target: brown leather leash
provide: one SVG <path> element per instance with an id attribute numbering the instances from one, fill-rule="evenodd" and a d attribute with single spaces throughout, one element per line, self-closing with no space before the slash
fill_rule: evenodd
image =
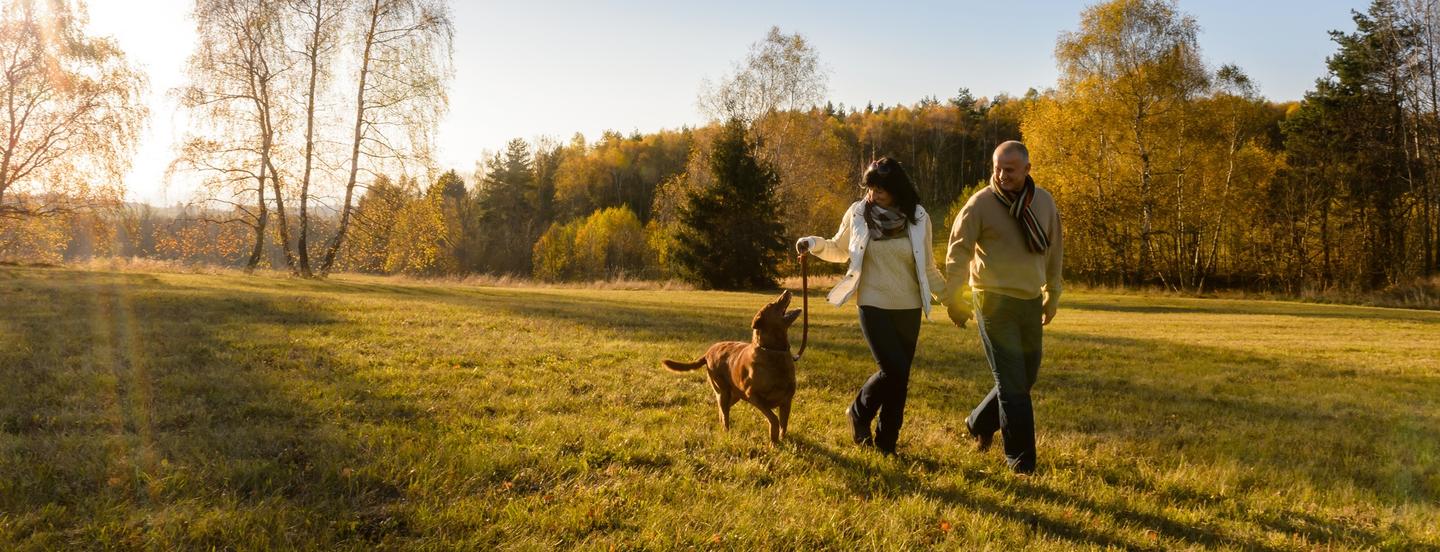
<path id="1" fill-rule="evenodd" d="M 793 356 L 793 361 L 799 361 L 806 347 L 808 339 L 808 259 L 809 255 L 808 252 L 799 254 L 799 260 L 801 269 L 802 281 L 802 340 L 798 350 Z"/>

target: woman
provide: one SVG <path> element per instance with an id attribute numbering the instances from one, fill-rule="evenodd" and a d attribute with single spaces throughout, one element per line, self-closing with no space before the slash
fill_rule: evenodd
<path id="1" fill-rule="evenodd" d="M 919 195 L 900 164 L 888 157 L 872 162 L 863 175 L 863 185 L 867 191 L 863 199 L 852 204 L 843 217 L 837 234 L 829 240 L 814 235 L 797 240 L 797 252 L 808 252 L 825 261 L 850 263 L 844 276 L 827 297 L 837 307 L 855 296 L 861 330 L 879 367 L 860 390 L 846 412 L 856 444 L 873 445 L 886 454 L 894 453 L 903 419 L 910 368 L 915 353 L 922 313 L 928 318 L 931 295 L 943 298 L 944 279 L 933 259 L 931 221 L 919 203 Z M 873 438 L 870 423 L 878 417 Z"/>

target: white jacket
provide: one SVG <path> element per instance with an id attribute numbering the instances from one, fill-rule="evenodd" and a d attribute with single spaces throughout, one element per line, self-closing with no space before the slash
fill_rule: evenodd
<path id="1" fill-rule="evenodd" d="M 803 238 L 807 243 L 810 253 L 823 260 L 836 263 L 848 261 L 849 267 L 842 279 L 827 296 L 828 301 L 837 306 L 842 305 L 852 297 L 857 289 L 863 265 L 865 246 L 870 241 L 869 229 L 865 221 L 863 212 L 865 201 L 861 200 L 851 205 L 844 215 L 836 235 L 829 240 L 816 236 Z M 907 223 L 907 229 L 912 247 L 920 293 L 920 300 L 927 320 L 929 315 L 932 296 L 938 299 L 944 297 L 945 280 L 935 263 L 932 246 L 932 223 L 923 207 L 917 206 L 914 224 Z"/>

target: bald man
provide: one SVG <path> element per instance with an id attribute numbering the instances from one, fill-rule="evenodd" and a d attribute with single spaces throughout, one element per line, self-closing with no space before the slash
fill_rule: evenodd
<path id="1" fill-rule="evenodd" d="M 946 265 L 947 281 L 951 283 L 946 304 L 951 321 L 963 329 L 968 318 L 975 318 L 995 386 L 965 419 L 969 434 L 979 452 L 988 449 L 997 430 L 1002 434 L 1007 465 L 1017 473 L 1032 474 L 1036 466 L 1035 424 L 1030 392 L 1038 374 L 1042 353 L 1042 328 L 1055 318 L 1062 286 L 1061 273 L 1063 250 L 1059 213 L 1052 196 L 1030 178 L 1029 152 L 1020 141 L 1007 141 L 994 150 L 991 184 L 973 194 L 956 218 L 951 231 Z M 962 298 L 967 282 L 973 293 L 969 304 Z"/>

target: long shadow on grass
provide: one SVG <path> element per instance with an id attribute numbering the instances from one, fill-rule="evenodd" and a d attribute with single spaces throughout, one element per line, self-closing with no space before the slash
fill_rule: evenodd
<path id="1" fill-rule="evenodd" d="M 1320 318 L 1356 320 L 1378 320 L 1417 323 L 1431 325 L 1440 324 L 1440 313 L 1433 311 L 1275 302 L 1253 301 L 1234 303 L 1221 300 L 1186 299 L 1179 304 L 1136 304 L 1149 299 L 1166 303 L 1167 299 L 1153 299 L 1138 297 L 1114 298 L 1087 296 L 1065 300 L 1065 309 L 1141 314 L 1207 314 L 1279 316 L 1306 318 Z"/>
<path id="2" fill-rule="evenodd" d="M 739 296 L 722 308 L 708 305 L 697 307 L 643 300 L 622 300 L 527 294 L 522 297 L 486 298 L 497 302 L 492 307 L 519 316 L 541 316 L 553 321 L 577 324 L 612 338 L 667 344 L 669 358 L 688 360 L 699 357 L 714 341 L 747 341 L 751 339 L 750 321 L 755 311 L 771 299 L 765 295 Z M 837 309 L 824 302 L 822 297 L 811 300 L 812 315 L 809 341 L 805 355 L 797 364 L 797 382 L 802 403 L 817 394 L 832 397 L 851 397 L 877 368 L 872 354 L 861 335 L 852 305 Z M 956 387 L 954 379 L 934 377 L 935 366 L 976 365 L 983 362 L 979 347 L 954 354 L 941 348 L 922 346 L 916 364 L 917 374 L 912 380 L 912 395 L 916 387 L 951 389 Z M 930 332 L 954 332 L 953 328 L 927 322 L 922 328 L 922 339 L 953 339 L 955 334 Z M 798 322 L 789 331 L 792 351 L 798 350 L 802 330 Z M 822 321 L 814 314 L 816 308 L 827 311 Z M 932 316 L 945 317 L 939 308 Z M 798 409 L 809 408 L 807 404 L 801 404 Z"/>
<path id="3" fill-rule="evenodd" d="M 1423 459 L 1436 454 L 1423 429 L 1436 421 L 1432 415 L 1413 416 L 1375 408 L 1389 402 L 1402 402 L 1414 411 L 1430 413 L 1439 410 L 1437 385 L 1428 379 L 1390 374 L 1367 379 L 1361 370 L 1282 355 L 1262 356 L 1219 348 L 1178 345 L 1170 342 L 1048 331 L 1047 358 L 1036 392 L 1041 397 L 1040 424 L 1043 431 L 1088 435 L 1128 447 L 1162 465 L 1207 459 L 1255 467 L 1254 485 L 1264 487 L 1268 481 L 1305 480 L 1316 490 L 1344 483 L 1374 496 L 1376 502 L 1395 505 L 1432 503 L 1440 494 Z M 748 316 L 767 298 L 758 295 L 750 307 L 742 297 L 723 307 L 694 308 L 642 298 L 600 298 L 517 290 L 477 291 L 438 293 L 434 299 L 577 325 L 613 337 L 651 343 L 682 343 L 696 354 L 713 340 L 748 338 Z M 1228 514 L 1202 491 L 1159 485 L 1139 474 L 1133 465 L 1091 468 L 1105 483 L 1129 493 L 1159 496 L 1159 501 L 1232 517 L 1235 523 L 1302 535 L 1315 541 L 1344 540 L 1378 547 L 1387 538 L 1353 520 L 1323 520 L 1294 509 L 1273 515 L 1244 511 Z M 1233 542 L 1234 536 L 1199 527 L 1190 527 L 1165 517 L 1093 502 L 1041 487 L 1021 485 L 1018 490 L 1046 500 L 1073 503 L 1139 522 L 1163 535 L 1206 544 Z M 823 344 L 838 356 L 868 364 L 869 351 L 853 336 Z M 1199 364 L 1182 369 L 1150 365 L 1156 355 Z M 949 416 L 959 421 L 975 396 L 956 401 Z M 1052 520 L 1053 533 L 1079 535 L 1070 521 Z M 1348 389 L 1349 397 L 1317 396 L 1317 389 Z M 860 380 L 828 383 L 848 394 Z M 1072 362 L 1066 350 L 1085 348 L 1087 358 Z M 961 368 L 932 360 L 928 364 L 942 372 Z M 817 325 L 822 331 L 854 331 L 831 323 Z M 1234 314 L 1244 311 L 1216 307 L 1208 312 Z M 1158 370 L 1169 370 L 1162 379 L 1151 377 Z M 1052 406 L 1064 416 L 1047 416 Z M 962 379 L 974 376 L 966 366 Z M 1279 308 L 1274 314 L 1292 314 Z"/>
<path id="4" fill-rule="evenodd" d="M 0 512 L 17 521 L 12 535 L 33 545 L 87 548 L 100 542 L 148 542 L 187 548 L 280 547 L 394 542 L 411 535 L 405 513 L 403 484 L 375 465 L 375 452 L 357 438 L 356 426 L 390 420 L 423 424 L 423 414 L 403 398 L 394 397 L 357 377 L 354 367 L 340 365 L 331 352 L 307 344 L 305 337 L 323 333 L 338 320 L 320 304 L 302 297 L 169 285 L 154 276 L 32 269 L 4 282 L 0 326 L 16 343 L 0 352 L 0 430 L 9 443 L 0 462 Z M 197 515 L 226 521 L 191 525 Z M 134 520 L 157 516 L 158 523 L 137 525 Z M 306 525 L 298 534 L 285 526 Z"/>
<path id="5" fill-rule="evenodd" d="M 1285 550 L 1261 541 L 1239 537 L 1215 528 L 1184 523 L 1163 516 L 1113 503 L 1103 503 L 1000 472 L 966 471 L 964 484 L 933 485 L 914 473 L 935 473 L 944 468 L 938 461 L 922 456 L 902 455 L 880 471 L 803 437 L 790 437 L 791 443 L 798 455 L 806 458 L 816 467 L 841 474 L 851 495 L 870 498 L 921 495 L 942 502 L 973 509 L 1075 544 L 1126 549 L 1161 549 L 1159 538 L 1213 547 L 1236 546 L 1251 550 Z M 1384 543 L 1383 537 L 1367 530 L 1301 513 L 1286 512 L 1283 517 L 1269 517 L 1262 524 L 1271 529 L 1304 536 L 1311 542 L 1333 542 L 1340 537 L 1345 542 L 1377 546 Z M 1094 527 L 1082 519 L 1046 512 L 1046 506 L 1101 513 L 1116 520 L 1138 525 L 1156 533 L 1156 543 L 1136 542 Z M 1139 483 L 1134 490 L 1154 489 L 1147 483 Z M 1192 506 L 1205 502 L 1201 499 Z"/>
<path id="6" fill-rule="evenodd" d="M 552 323 L 578 325 L 595 334 L 614 339 L 650 343 L 673 344 L 671 358 L 688 360 L 700 356 L 711 343 L 719 341 L 750 341 L 751 335 L 750 322 L 755 312 L 772 298 L 765 295 L 737 295 L 734 301 L 721 306 L 707 304 L 698 306 L 656 301 L 638 293 L 632 298 L 591 297 L 507 289 L 497 291 L 460 288 L 430 295 L 425 300 L 461 306 L 483 312 L 502 312 L 516 318 L 540 318 Z M 859 329 L 845 324 L 853 322 L 853 318 L 841 318 L 847 322 L 821 321 L 812 316 L 807 358 L 799 364 L 801 385 L 809 389 L 828 389 L 849 393 L 864 380 L 852 381 L 820 367 L 837 358 L 872 363 L 871 351 L 858 340 Z M 799 347 L 801 331 L 797 324 L 790 331 L 792 351 Z M 369 284 L 346 284 L 349 289 L 372 289 Z M 812 302 L 811 308 L 831 308 L 828 304 Z M 652 365 L 658 366 L 659 358 L 655 358 Z"/>
<path id="7" fill-rule="evenodd" d="M 463 307 L 484 313 L 499 311 L 520 318 L 537 317 L 555 322 L 579 325 L 605 336 L 641 342 L 684 344 L 676 356 L 698 355 L 714 341 L 749 341 L 751 337 L 750 322 L 755 312 L 773 298 L 772 294 L 733 293 L 734 300 L 717 305 L 713 301 L 689 305 L 677 302 L 655 300 L 656 294 L 648 292 L 607 292 L 601 297 L 578 296 L 563 290 L 541 290 L 518 288 L 441 287 L 347 280 L 308 282 L 287 280 L 287 286 L 315 292 L 335 291 L 365 294 L 386 294 Z M 823 309 L 827 315 L 836 310 L 812 290 L 810 351 L 824 348 L 841 355 L 871 357 L 868 348 L 849 338 L 858 335 L 850 305 L 843 309 L 841 323 L 822 321 L 815 315 Z M 801 329 L 798 323 L 790 331 L 792 347 L 798 347 Z M 825 339 L 825 332 L 845 332 L 844 343 Z M 264 282 L 240 282 L 241 285 L 263 288 Z M 799 308 L 798 296 L 792 307 Z"/>
<path id="8" fill-rule="evenodd" d="M 1440 384 L 1427 378 L 1389 374 L 1373 378 L 1357 376 L 1357 369 L 1282 355 L 1262 356 L 1217 348 L 1175 345 L 1167 342 L 1049 331 L 1046 362 L 1037 387 L 1041 431 L 1085 435 L 1134 451 L 1133 460 L 1105 466 L 1059 460 L 1063 469 L 1085 473 L 1127 497 L 1148 497 L 1133 506 L 1123 501 L 1099 501 L 1082 493 L 1047 486 L 1045 479 L 1027 480 L 980 472 L 966 474 L 981 486 L 929 486 L 904 467 L 881 472 L 886 493 L 918 494 L 975 508 L 1078 543 L 1125 548 L 1159 546 L 1098 533 L 1080 521 L 1023 506 L 1028 501 L 1070 506 L 1139 525 L 1167 539 L 1212 546 L 1270 549 L 1274 546 L 1222 528 L 1225 524 L 1196 525 L 1153 512 L 1152 506 L 1204 512 L 1212 519 L 1270 532 L 1304 537 L 1308 542 L 1380 547 L 1400 542 L 1426 550 L 1425 544 L 1405 537 L 1398 526 L 1374 525 L 1361 519 L 1324 517 L 1289 505 L 1255 507 L 1246 499 L 1251 493 L 1267 494 L 1266 485 L 1280 485 L 1274 492 L 1283 492 L 1287 481 L 1300 480 L 1319 490 L 1349 485 L 1378 506 L 1433 505 L 1440 492 L 1434 485 L 1435 467 L 1424 462 L 1438 452 L 1426 429 L 1440 423 L 1432 413 L 1440 409 Z M 1158 482 L 1140 470 L 1138 464 L 1163 466 L 1212 461 L 1255 471 L 1238 475 L 1241 492 L 1219 497 L 1215 490 Z M 801 436 L 793 437 L 797 451 L 821 467 L 833 466 L 857 497 L 877 492 L 873 469 Z M 948 418 L 962 419 L 975 395 L 938 407 Z M 1147 358 L 1186 359 L 1187 367 L 1153 365 Z M 922 456 L 910 456 L 903 463 L 939 464 Z M 1068 356 L 1075 348 L 1086 351 L 1082 362 Z M 964 367 L 966 374 L 940 380 L 973 378 L 976 374 Z M 1014 501 L 998 501 L 993 493 L 1010 495 Z M 1042 463 L 1049 462 L 1042 442 Z M 1149 377 L 1164 369 L 1164 378 Z"/>
<path id="9" fill-rule="evenodd" d="M 997 486 L 1005 486 L 1006 482 L 995 480 L 986 481 L 984 487 L 961 487 L 951 486 L 936 488 L 911 473 L 912 464 L 919 464 L 921 471 L 935 472 L 939 464 L 927 458 L 903 455 L 892 462 L 891 468 L 876 474 L 872 467 L 805 438 L 791 436 L 789 440 L 798 454 L 820 468 L 835 468 L 846 478 L 845 485 L 853 495 L 866 497 L 885 496 L 923 495 L 942 502 L 964 506 L 1077 544 L 1124 549 L 1135 548 L 1135 544 L 1108 534 L 1089 530 L 1081 521 L 1054 517 L 1034 508 L 1011 505 L 979 491 Z M 1212 543 L 1224 540 L 1218 535 L 1207 535 Z M 873 479 L 878 474 L 880 481 Z"/>
<path id="10" fill-rule="evenodd" d="M 1169 342 L 1050 331 L 1046 336 L 1047 358 L 1036 387 L 1038 424 L 1042 431 L 1084 435 L 1113 444 L 1152 465 L 1221 462 L 1255 472 L 1241 477 L 1240 485 L 1263 489 L 1267 482 L 1306 481 L 1316 490 L 1348 485 L 1372 495 L 1375 503 L 1390 505 L 1428 505 L 1440 497 L 1434 482 L 1435 469 L 1424 462 L 1439 452 L 1425 430 L 1438 422 L 1433 413 L 1440 409 L 1440 385 L 1430 379 L 1390 374 L 1366 378 L 1361 370 L 1284 355 L 1262 356 L 1218 348 L 1177 345 Z M 1312 542 L 1343 542 L 1381 547 L 1395 534 L 1382 535 L 1362 521 L 1323 518 L 1288 507 L 1279 512 L 1256 512 L 1205 490 L 1157 484 L 1128 463 L 1110 466 L 1071 465 L 1066 468 L 1091 473 L 1126 496 L 1153 496 L 1161 504 L 1209 512 L 1242 525 L 1258 525 L 1272 531 L 1303 536 Z M 1162 535 L 1210 545 L 1239 544 L 1248 548 L 1264 548 L 1260 542 L 1232 542 L 1231 536 L 1114 504 L 1104 504 L 1035 483 L 1017 483 L 1012 493 L 1134 520 Z M 975 499 L 962 488 L 941 491 L 967 504 Z M 1183 361 L 1183 366 L 1155 364 L 1157 358 Z M 1085 350 L 1083 359 L 1071 360 L 1070 350 Z M 963 418 L 965 404 L 953 414 Z"/>
<path id="11" fill-rule="evenodd" d="M 1373 495 L 1376 502 L 1395 505 L 1432 503 L 1440 492 L 1428 486 L 1423 459 L 1435 453 L 1421 428 L 1435 420 L 1374 410 L 1387 401 L 1402 401 L 1419 412 L 1436 412 L 1440 390 L 1429 380 L 1392 374 L 1366 379 L 1362 370 L 1280 355 L 1260 356 L 1219 348 L 1177 345 L 1169 342 L 1048 331 L 1047 358 L 1036 392 L 1041 397 L 1040 424 L 1043 431 L 1090 435 L 1151 457 L 1149 464 L 1168 465 L 1212 459 L 1257 469 L 1251 484 L 1262 489 L 1271 481 L 1304 480 L 1317 490 L 1343 483 Z M 715 339 L 747 339 L 750 305 L 697 308 L 639 298 L 628 300 L 506 290 L 502 294 L 462 293 L 446 300 L 581 326 L 613 337 L 651 343 L 682 343 L 697 353 Z M 1095 468 L 1080 466 L 1126 496 L 1151 496 L 1162 505 L 1205 511 L 1239 525 L 1304 536 L 1312 542 L 1339 541 L 1377 547 L 1395 537 L 1393 530 L 1383 535 L 1357 520 L 1326 520 L 1291 507 L 1271 514 L 1227 507 L 1200 490 L 1157 484 L 1140 473 L 1133 464 Z M 1079 507 L 1137 523 L 1167 538 L 1213 546 L 1232 545 L 1263 550 L 1267 545 L 1209 526 L 1194 526 L 1119 503 L 1103 503 L 1040 485 L 997 481 L 991 486 L 1023 498 Z M 1014 507 L 986 494 L 958 488 L 931 489 L 898 471 L 891 473 L 900 486 L 947 501 L 970 504 L 1075 541 L 1104 546 L 1148 546 L 1105 535 L 1094 535 L 1079 521 L 1048 517 L 1040 511 Z M 800 445 L 800 451 L 837 465 L 858 491 L 870 487 L 864 469 L 821 447 Z M 868 365 L 869 351 L 849 335 L 822 345 L 838 356 Z M 1178 371 L 1146 361 L 1157 355 L 1201 364 Z M 1348 389 L 1353 395 L 1348 400 L 1306 394 L 1326 387 Z M 958 421 L 978 395 L 954 402 L 948 415 Z M 947 372 L 962 367 L 928 360 L 940 383 Z M 860 380 L 829 383 L 849 394 Z M 1086 359 L 1072 361 L 1066 350 L 1085 348 Z M 854 331 L 831 321 L 819 331 Z M 1152 378 L 1156 370 L 1173 370 L 1160 379 Z M 1214 309 L 1213 313 L 1238 314 L 1234 309 Z M 975 376 L 967 365 L 962 380 Z M 1054 409 L 1066 415 L 1047 416 Z"/>
<path id="12" fill-rule="evenodd" d="M 0 471 L 19 474 L 0 494 L 3 511 L 26 512 L 53 503 L 84 508 L 95 494 L 151 506 L 180 501 L 236 499 L 248 505 L 275 499 L 305 510 L 344 540 L 403 538 L 408 534 L 403 514 L 391 507 L 404 498 L 400 483 L 366 468 L 373 460 L 348 424 L 390 418 L 423 425 L 426 417 L 402 398 L 374 394 L 331 354 L 286 335 L 321 332 L 336 319 L 320 304 L 269 296 L 259 281 L 247 285 L 249 296 L 168 286 L 148 276 L 113 276 L 57 272 L 24 280 L 19 291 L 4 291 L 0 331 L 17 332 L 26 347 L 0 351 L 0 361 L 17 369 L 0 371 L 0 428 L 21 443 Z M 1164 466 L 1185 458 L 1228 460 L 1303 479 L 1322 489 L 1339 479 L 1393 504 L 1425 503 L 1438 495 L 1410 467 L 1421 463 L 1424 451 L 1399 446 L 1433 447 L 1416 427 L 1432 421 L 1370 412 L 1368 407 L 1401 397 L 1421 397 L 1415 411 L 1435 412 L 1435 383 L 1390 375 L 1370 381 L 1343 367 L 1155 341 L 1048 332 L 1047 359 L 1036 392 L 1045 402 L 1039 420 L 1043 431 L 1089 435 L 1129 445 Z M 720 308 L 697 309 L 671 303 L 514 291 L 454 291 L 408 286 L 294 283 L 291 288 L 397 294 L 573 324 L 622 339 L 670 343 L 698 353 L 713 340 L 748 338 L 748 318 L 767 298 Z M 1031 483 L 980 473 L 969 474 L 982 487 L 931 486 L 898 468 L 883 475 L 895 488 L 981 509 L 1079 543 L 1126 548 L 1146 545 L 1091 531 L 1082 523 L 1002 500 L 996 492 L 1044 503 L 1072 505 L 1143 525 L 1168 538 L 1210 545 L 1266 548 L 1208 527 L 1192 527 L 1165 517 Z M 42 462 L 43 457 L 115 456 L 105 444 L 54 444 L 62 433 L 91 435 L 96 442 L 113 440 L 104 402 L 75 410 L 76 381 L 129 378 L 135 367 L 85 372 L 97 304 L 120 304 L 119 294 L 104 295 L 106 286 L 142 290 L 129 296 L 151 382 L 150 413 L 123 421 L 117 434 L 125 460 L 91 465 Z M 1269 515 L 1220 506 L 1203 492 L 1156 484 L 1131 466 L 1090 468 L 1106 485 L 1174 505 L 1322 542 L 1338 539 L 1353 544 L 1380 547 L 1389 538 L 1351 520 L 1325 520 L 1293 509 Z M 1204 373 L 1177 371 L 1161 385 L 1125 375 L 1143 373 L 1146 359 L 1161 348 L 1176 358 L 1210 359 L 1212 369 L 1234 368 L 1218 386 Z M 855 493 L 874 490 L 864 467 L 820 445 L 796 438 L 798 453 L 836 467 Z M 166 482 L 166 469 L 135 453 L 143 419 L 149 420 L 157 456 L 193 480 Z M 1353 389 L 1355 401 L 1320 400 L 1290 390 L 1318 383 Z M 823 344 L 832 354 L 869 364 L 869 351 L 852 336 Z M 1067 366 L 1066 348 L 1080 346 L 1104 353 L 1080 366 Z M 331 410 L 317 406 L 316 392 L 347 397 Z M 128 467 L 118 486 L 110 485 L 115 462 Z M 152 476 L 162 482 L 155 497 L 141 490 Z M 947 415 L 962 420 L 968 399 L 958 401 Z M 830 322 L 820 332 L 854 330 Z M 119 403 L 134 402 L 122 383 Z M 1261 392 L 1224 395 L 1231 387 Z M 109 335 L 125 336 L 124 327 L 112 327 Z M 1046 416 L 1064 407 L 1068 416 Z M 97 317 L 113 325 L 115 315 Z M 1346 462 L 1357 454 L 1368 461 Z"/>

